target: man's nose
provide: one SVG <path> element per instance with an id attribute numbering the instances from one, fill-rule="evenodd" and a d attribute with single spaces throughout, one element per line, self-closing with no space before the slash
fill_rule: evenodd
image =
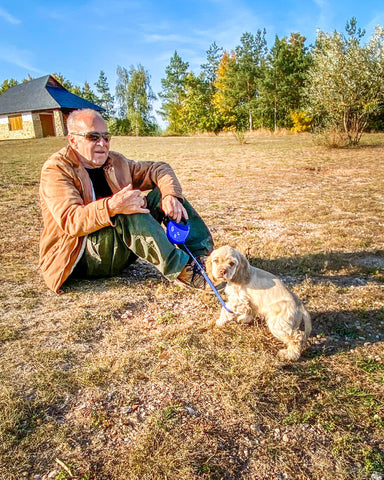
<path id="1" fill-rule="evenodd" d="M 96 144 L 97 144 L 101 145 L 100 144 L 104 146 L 104 145 L 108 146 L 109 144 L 109 142 L 102 137 L 101 137 L 97 140 Z"/>

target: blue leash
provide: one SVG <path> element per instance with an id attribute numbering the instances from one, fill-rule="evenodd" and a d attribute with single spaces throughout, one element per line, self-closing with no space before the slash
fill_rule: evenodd
<path id="1" fill-rule="evenodd" d="M 220 302 L 225 310 L 233 315 L 233 312 L 228 308 L 210 279 L 209 278 L 204 269 L 186 245 L 185 242 L 190 232 L 190 228 L 188 223 L 177 223 L 170 219 L 167 225 L 167 236 L 169 240 L 173 243 L 183 245 L 183 246 L 194 261 L 198 267 L 201 273 Z"/>

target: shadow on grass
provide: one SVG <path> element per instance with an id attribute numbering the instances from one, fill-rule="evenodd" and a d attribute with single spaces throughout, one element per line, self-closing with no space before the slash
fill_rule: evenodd
<path id="1" fill-rule="evenodd" d="M 375 344 L 384 340 L 383 328 L 384 314 L 384 308 L 380 309 L 366 310 L 361 309 L 343 310 L 336 311 L 329 310 L 311 313 L 313 325 L 312 336 L 318 338 L 318 343 L 311 346 L 304 356 L 311 357 L 321 355 L 319 354 L 328 356 L 351 350 L 366 344 Z"/>
<path id="2" fill-rule="evenodd" d="M 315 286 L 321 284 L 332 284 L 338 288 L 355 287 L 363 287 L 373 280 L 377 284 L 384 284 L 384 250 L 374 251 L 369 251 L 315 254 L 302 257 L 292 257 L 269 260 L 254 258 L 248 259 L 252 265 L 271 272 L 281 277 L 288 287 L 301 284 L 306 278 Z M 368 343 L 373 344 L 383 341 L 384 307 L 375 309 L 366 308 L 369 301 L 364 295 L 361 308 L 323 310 L 324 304 L 314 311 L 310 311 L 313 324 L 312 336 L 318 339 L 317 344 L 313 344 L 303 355 L 303 359 L 322 355 L 331 355 L 350 350 Z M 333 294 L 338 296 L 338 291 Z M 337 274 L 340 270 L 343 274 Z M 337 296 L 333 302 L 337 301 Z"/>
<path id="3" fill-rule="evenodd" d="M 290 275 L 294 277 L 305 275 L 318 281 L 329 281 L 339 285 L 345 280 L 344 284 L 351 284 L 357 276 L 365 277 L 374 274 L 382 274 L 384 277 L 384 250 L 377 251 L 345 252 L 310 254 L 311 255 L 292 257 L 282 257 L 270 260 L 258 258 L 250 258 L 249 261 L 254 266 L 271 272 L 277 275 Z M 348 269 L 349 275 L 331 275 L 326 272 L 336 272 L 344 269 Z M 319 274 L 324 278 L 318 278 Z"/>
<path id="4" fill-rule="evenodd" d="M 309 280 L 314 286 L 329 283 L 341 288 L 354 287 L 363 287 L 372 281 L 384 284 L 384 250 L 373 251 L 327 253 L 293 257 L 282 257 L 270 260 L 257 258 L 248 259 L 252 265 L 271 272 L 281 277 L 288 287 L 299 285 L 305 280 Z M 302 357 L 308 358 L 320 355 L 331 355 L 350 350 L 367 343 L 373 344 L 383 340 L 384 307 L 376 309 L 367 309 L 367 304 L 363 302 L 361 308 L 345 309 L 323 309 L 324 305 L 310 311 L 313 323 L 312 336 L 318 339 Z M 66 291 L 96 290 L 106 291 L 113 284 L 124 284 L 135 288 L 150 283 L 168 283 L 152 265 L 140 261 L 128 267 L 119 277 L 88 280 L 74 280 L 68 283 Z M 135 302 L 131 301 L 124 305 L 123 310 L 129 310 L 133 313 L 143 308 L 143 300 Z M 337 291 L 333 295 L 340 295 Z M 338 301 L 337 296 L 333 303 Z"/>

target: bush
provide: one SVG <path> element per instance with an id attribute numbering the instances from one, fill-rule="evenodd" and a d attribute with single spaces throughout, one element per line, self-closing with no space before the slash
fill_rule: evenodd
<path id="1" fill-rule="evenodd" d="M 310 131 L 313 124 L 313 117 L 308 114 L 310 113 L 303 111 L 294 111 L 290 112 L 290 117 L 293 123 L 293 127 L 291 129 L 292 132 L 305 132 Z"/>
<path id="2" fill-rule="evenodd" d="M 107 122 L 109 132 L 113 135 L 130 135 L 132 132 L 132 130 L 130 122 L 128 119 L 123 119 L 113 118 Z"/>
<path id="3" fill-rule="evenodd" d="M 326 146 L 332 148 L 339 148 L 344 147 L 350 144 L 350 142 L 347 133 L 342 129 L 334 126 L 326 129 L 315 132 L 314 140 L 317 145 L 321 145 Z"/>

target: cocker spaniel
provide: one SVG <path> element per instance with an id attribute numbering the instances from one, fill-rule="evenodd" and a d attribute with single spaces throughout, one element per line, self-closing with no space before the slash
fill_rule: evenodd
<path id="1" fill-rule="evenodd" d="M 296 295 L 292 292 L 274 275 L 266 271 L 251 266 L 247 260 L 241 253 L 229 246 L 224 246 L 213 251 L 206 261 L 207 274 L 215 281 L 227 281 L 225 292 L 228 297 L 227 306 L 234 314 L 227 312 L 223 307 L 220 316 L 216 322 L 216 326 L 222 326 L 232 319 L 242 323 L 251 323 L 255 316 L 260 316 L 264 317 L 271 333 L 278 339 L 284 343 L 286 347 L 278 352 L 279 357 L 285 361 L 297 361 L 305 347 L 312 328 L 310 315 Z M 304 331 L 300 331 L 300 325 L 304 321 Z"/>

